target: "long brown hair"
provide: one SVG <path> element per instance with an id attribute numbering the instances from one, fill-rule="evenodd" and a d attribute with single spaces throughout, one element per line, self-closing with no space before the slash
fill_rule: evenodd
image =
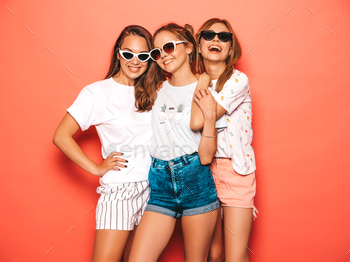
<path id="1" fill-rule="evenodd" d="M 194 36 L 193 38 L 194 31 L 192 26 L 188 24 L 187 24 L 183 27 L 175 23 L 168 23 L 157 30 L 154 34 L 153 38 L 155 38 L 157 34 L 158 34 L 163 31 L 167 31 L 174 34 L 177 37 L 181 40 L 184 41 L 184 46 L 189 46 L 193 49 L 192 50 L 191 54 L 189 54 L 189 61 L 191 66 L 191 70 L 195 75 L 195 69 L 193 63 L 196 59 L 197 53 L 196 42 Z"/>
<path id="2" fill-rule="evenodd" d="M 156 99 L 157 95 L 156 90 L 163 80 L 163 77 L 160 70 L 158 66 L 149 59 L 147 68 L 145 72 L 139 77 L 135 79 L 134 87 L 135 91 L 135 106 L 139 112 L 150 111 Z M 144 28 L 140 26 L 135 25 L 131 25 L 124 28 L 117 39 L 115 44 L 113 48 L 111 60 L 108 73 L 106 74 L 105 79 L 115 76 L 120 70 L 120 62 L 118 58 L 117 59 L 118 50 L 121 46 L 126 36 L 132 35 L 136 35 L 145 38 L 149 51 L 153 49 L 153 40 L 152 36 L 149 31 Z"/>
<path id="3" fill-rule="evenodd" d="M 242 54 L 241 46 L 230 24 L 226 19 L 212 18 L 207 21 L 203 24 L 195 35 L 196 39 L 196 43 L 199 48 L 201 37 L 201 31 L 205 31 L 209 29 L 213 24 L 220 23 L 224 24 L 228 28 L 229 32 L 233 34 L 232 39 L 230 50 L 230 54 L 226 60 L 226 67 L 220 76 L 216 85 L 216 91 L 219 92 L 221 91 L 225 83 L 232 75 L 234 71 L 234 64 L 238 61 Z M 196 65 L 196 69 L 197 73 L 202 73 L 206 72 L 203 60 L 198 48 L 197 54 Z"/>

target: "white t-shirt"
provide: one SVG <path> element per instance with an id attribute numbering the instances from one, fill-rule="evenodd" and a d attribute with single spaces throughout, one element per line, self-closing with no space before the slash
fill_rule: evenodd
<path id="1" fill-rule="evenodd" d="M 226 109 L 226 113 L 224 114 L 228 127 L 218 134 L 218 147 L 215 157 L 220 157 L 231 158 L 234 170 L 238 173 L 244 175 L 250 174 L 256 170 L 254 150 L 251 145 L 253 137 L 252 122 L 252 103 L 249 83 L 248 78 L 245 74 L 237 70 L 235 71 L 229 80 L 225 83 L 223 88 L 219 93 L 213 94 L 216 100 L 222 107 Z M 213 86 L 215 90 L 217 80 L 213 80 Z"/>
<path id="2" fill-rule="evenodd" d="M 90 84 L 82 90 L 73 104 L 67 110 L 78 123 L 83 131 L 93 125 L 95 126 L 102 145 L 102 157 L 105 159 L 111 152 L 116 151 L 125 153 L 121 157 L 128 160 L 127 168 L 121 168 L 121 171 L 112 170 L 106 173 L 100 180 L 100 184 L 107 189 L 119 184 L 129 182 L 143 181 L 148 179 L 148 173 L 151 161 L 149 151 L 152 135 L 151 112 L 136 113 L 134 91 L 134 87 L 118 84 L 111 78 Z"/>
<path id="3" fill-rule="evenodd" d="M 152 149 L 151 155 L 155 158 L 165 160 L 167 161 L 187 154 L 191 154 L 197 151 L 201 137 L 201 132 L 192 131 L 190 128 L 191 108 L 192 104 L 193 94 L 198 82 L 185 86 L 177 87 L 170 85 L 168 81 L 165 81 L 159 92 L 155 103 L 152 109 L 152 122 L 153 128 Z"/>

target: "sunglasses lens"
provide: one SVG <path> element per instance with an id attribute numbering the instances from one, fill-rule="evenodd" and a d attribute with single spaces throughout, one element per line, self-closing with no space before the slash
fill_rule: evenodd
<path id="1" fill-rule="evenodd" d="M 161 55 L 160 50 L 158 49 L 153 49 L 150 53 L 150 54 L 152 58 L 152 59 L 157 60 L 159 60 Z"/>
<path id="2" fill-rule="evenodd" d="M 138 55 L 138 59 L 142 62 L 146 61 L 149 57 L 149 54 L 147 53 L 142 53 Z"/>
<path id="3" fill-rule="evenodd" d="M 174 52 L 175 47 L 174 43 L 170 42 L 168 43 L 166 43 L 163 47 L 164 52 L 168 53 L 169 54 L 170 54 Z"/>
<path id="4" fill-rule="evenodd" d="M 122 55 L 125 60 L 129 60 L 128 61 L 133 59 L 134 55 L 132 53 L 128 52 L 123 52 Z"/>
<path id="5" fill-rule="evenodd" d="M 208 41 L 212 40 L 215 36 L 215 33 L 210 31 L 202 31 L 201 34 L 203 38 L 207 41 Z"/>
<path id="6" fill-rule="evenodd" d="M 231 41 L 231 34 L 224 32 L 220 32 L 222 33 L 218 33 L 218 37 L 220 41 L 225 42 L 229 41 L 230 39 Z"/>

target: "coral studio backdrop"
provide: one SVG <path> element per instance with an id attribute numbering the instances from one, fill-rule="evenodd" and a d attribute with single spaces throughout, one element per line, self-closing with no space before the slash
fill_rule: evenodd
<path id="1" fill-rule="evenodd" d="M 150 1 L 37 1 L 19 1 L 3 0 L 0 5 L 0 26 L 1 46 L 0 50 L 1 120 L 1 171 L 2 175 L 0 233 L 0 261 L 89 261 L 93 245 L 98 179 L 79 168 L 63 155 L 52 143 L 54 131 L 65 113 L 83 87 L 104 77 L 108 67 L 112 47 L 121 30 L 130 23 L 143 25 L 153 33 L 160 25 L 172 21 L 182 24 L 191 23 L 196 30 L 206 20 L 213 17 L 226 18 L 231 22 L 242 44 L 243 56 L 237 67 L 249 76 L 252 90 L 254 142 L 257 161 L 257 188 L 256 205 L 260 213 L 254 222 L 250 244 L 250 260 L 259 262 L 332 261 L 350 261 L 349 186 L 350 181 L 348 168 L 350 140 L 348 136 L 350 127 L 350 62 L 350 2 L 345 0 L 327 1 L 276 0 L 258 1 L 194 1 L 178 0 L 174 2 Z M 93 127 L 83 133 L 79 131 L 75 137 L 82 148 L 95 161 L 101 161 L 99 140 Z M 174 235 L 159 261 L 183 261 L 181 228 L 178 222 Z"/>

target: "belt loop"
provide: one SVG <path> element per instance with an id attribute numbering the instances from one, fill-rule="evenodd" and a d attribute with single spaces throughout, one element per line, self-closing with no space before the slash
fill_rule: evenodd
<path id="1" fill-rule="evenodd" d="M 151 167 L 154 168 L 155 166 L 154 167 L 155 158 L 153 156 L 151 162 Z"/>
<path id="2" fill-rule="evenodd" d="M 187 158 L 187 155 L 186 155 L 182 156 L 182 157 L 185 163 L 186 166 L 187 164 L 188 166 L 189 162 Z"/>

